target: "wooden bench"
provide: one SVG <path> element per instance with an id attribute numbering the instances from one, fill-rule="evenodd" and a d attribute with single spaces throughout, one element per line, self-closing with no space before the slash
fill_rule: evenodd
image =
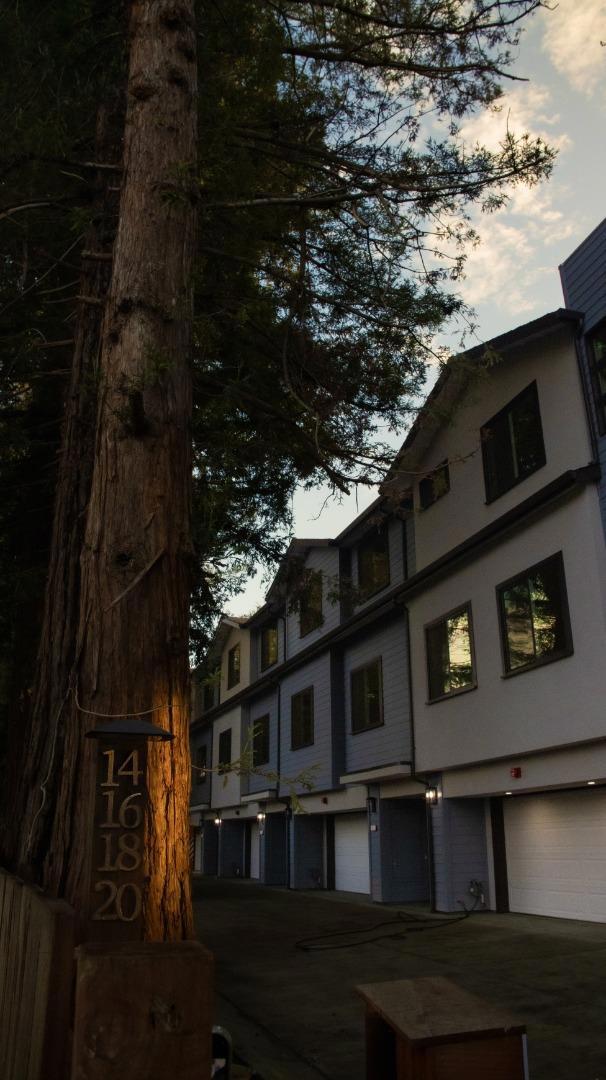
<path id="1" fill-rule="evenodd" d="M 490 1005 L 443 977 L 428 977 L 363 985 L 355 988 L 366 1003 L 366 1080 L 528 1080 L 525 1026 L 513 1019 L 506 1011 Z"/>

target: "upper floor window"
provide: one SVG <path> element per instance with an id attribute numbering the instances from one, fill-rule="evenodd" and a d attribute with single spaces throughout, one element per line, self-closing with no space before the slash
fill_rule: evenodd
<path id="1" fill-rule="evenodd" d="M 606 434 L 606 325 L 601 325 L 588 339 L 588 343 L 598 427 L 600 435 Z"/>
<path id="2" fill-rule="evenodd" d="M 558 553 L 504 583 L 497 588 L 505 671 L 513 673 L 572 654 L 572 640 L 567 601 L 562 554 Z"/>
<path id="3" fill-rule="evenodd" d="M 481 439 L 487 502 L 491 502 L 543 466 L 546 461 L 536 382 L 533 382 L 481 428 Z"/>
<path id="4" fill-rule="evenodd" d="M 219 738 L 218 761 L 219 772 L 225 771 L 225 768 L 230 765 L 232 758 L 232 729 L 228 728 L 220 733 Z"/>
<path id="5" fill-rule="evenodd" d="M 305 586 L 301 594 L 299 616 L 300 634 L 301 638 L 323 624 L 322 600 L 323 587 L 322 582 L 322 572 L 318 570 L 307 571 Z"/>
<path id="6" fill-rule="evenodd" d="M 278 657 L 278 630 L 277 623 L 273 623 L 266 626 L 261 630 L 260 663 L 261 671 L 277 663 Z"/>
<path id="7" fill-rule="evenodd" d="M 208 764 L 207 757 L 208 749 L 206 743 L 195 748 L 193 758 L 194 771 L 193 780 L 193 784 L 200 784 L 204 783 L 207 777 L 207 768 Z"/>
<path id="8" fill-rule="evenodd" d="M 240 682 L 240 645 L 239 643 L 229 650 L 228 655 L 227 682 L 227 688 L 231 689 Z"/>
<path id="9" fill-rule="evenodd" d="M 475 687 L 476 681 L 472 637 L 470 604 L 466 604 L 425 627 L 428 679 L 428 697 L 430 701 L 436 700 Z"/>
<path id="10" fill-rule="evenodd" d="M 390 580 L 389 549 L 389 539 L 387 526 L 380 530 L 375 527 L 364 537 L 358 546 L 357 553 L 358 586 L 363 599 L 366 599 L 389 584 Z"/>
<path id="11" fill-rule="evenodd" d="M 291 749 L 294 750 L 314 744 L 314 694 L 313 687 L 308 687 L 291 697 Z"/>
<path id="12" fill-rule="evenodd" d="M 253 725 L 252 750 L 252 761 L 253 767 L 263 766 L 269 762 L 270 752 L 269 740 L 270 726 L 270 718 L 268 714 L 254 720 Z"/>
<path id="13" fill-rule="evenodd" d="M 420 480 L 419 485 L 419 500 L 421 509 L 426 509 L 447 493 L 450 489 L 450 483 L 448 461 L 444 460 L 437 468 Z"/>
<path id="14" fill-rule="evenodd" d="M 356 733 L 383 724 L 382 668 L 381 659 L 379 658 L 370 663 L 351 672 L 351 704 L 352 732 Z"/>
<path id="15" fill-rule="evenodd" d="M 214 707 L 215 704 L 216 688 L 214 680 L 213 682 L 205 682 L 203 688 L 203 709 L 205 712 Z"/>

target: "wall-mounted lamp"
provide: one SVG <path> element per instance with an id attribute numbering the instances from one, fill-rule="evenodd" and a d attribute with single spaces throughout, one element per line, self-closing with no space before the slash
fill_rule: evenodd
<path id="1" fill-rule="evenodd" d="M 221 826 L 222 822 L 220 815 L 217 815 L 214 819 L 214 824 L 217 826 Z"/>
<path id="2" fill-rule="evenodd" d="M 257 820 L 259 827 L 259 836 L 263 836 L 265 827 L 266 814 L 264 810 L 260 810 L 257 814 Z"/>
<path id="3" fill-rule="evenodd" d="M 377 802 L 376 797 L 372 797 L 368 796 L 366 800 L 366 804 L 368 813 L 372 814 L 376 813 L 377 809 Z"/>
<path id="4" fill-rule="evenodd" d="M 425 796 L 427 805 L 432 806 L 437 806 L 439 798 L 439 793 L 437 788 L 433 786 L 428 786 L 426 789 Z"/>

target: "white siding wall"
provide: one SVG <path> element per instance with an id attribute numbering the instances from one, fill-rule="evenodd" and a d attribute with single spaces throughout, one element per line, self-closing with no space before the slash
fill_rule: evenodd
<path id="1" fill-rule="evenodd" d="M 415 524 L 416 570 L 421 569 L 540 489 L 568 469 L 585 465 L 591 460 L 592 452 L 588 434 L 582 391 L 571 330 L 566 330 L 540 343 L 525 347 L 517 360 L 510 355 L 501 363 L 471 382 L 450 422 L 444 424 L 417 468 L 430 470 L 449 458 L 450 491 L 426 510 L 419 510 L 418 482 L 415 483 Z M 486 503 L 479 428 L 536 379 L 546 454 L 547 464 L 488 505 Z"/>
<path id="2" fill-rule="evenodd" d="M 417 764 L 418 771 L 446 768 L 603 737 L 606 682 L 604 643 L 606 637 L 605 556 L 596 490 L 592 484 L 558 508 L 409 602 Z M 504 679 L 503 674 L 495 586 L 558 551 L 562 550 L 574 649 L 574 655 Z M 478 688 L 428 705 L 424 625 L 469 600 L 472 606 Z"/>

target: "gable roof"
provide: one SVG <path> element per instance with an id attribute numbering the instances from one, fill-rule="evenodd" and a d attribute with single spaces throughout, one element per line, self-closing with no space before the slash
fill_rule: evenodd
<path id="1" fill-rule="evenodd" d="M 442 424 L 445 412 L 452 407 L 470 379 L 474 365 L 478 365 L 484 360 L 494 363 L 495 354 L 506 354 L 552 334 L 567 325 L 574 328 L 580 324 L 583 318 L 582 313 L 566 308 L 559 308 L 453 357 L 449 363 L 445 365 L 428 395 L 400 449 L 397 453 L 381 487 L 382 493 L 386 494 L 399 476 L 406 474 L 408 467 L 426 451 Z"/>

